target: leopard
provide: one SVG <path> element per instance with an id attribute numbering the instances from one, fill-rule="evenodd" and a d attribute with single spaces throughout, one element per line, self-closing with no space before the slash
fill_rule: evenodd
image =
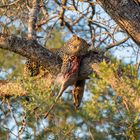
<path id="1" fill-rule="evenodd" d="M 65 46 L 61 47 L 59 53 L 58 51 L 58 55 L 62 58 L 63 62 L 62 63 L 61 71 L 58 75 L 56 79 L 57 79 L 56 81 L 61 84 L 61 87 L 59 92 L 56 98 L 54 103 L 51 106 L 49 110 L 45 115 L 45 119 L 53 108 L 54 108 L 55 104 L 61 96 L 63 93 L 67 88 L 68 87 L 72 85 L 75 85 L 75 88 L 72 93 L 73 93 L 74 103 L 75 107 L 78 108 L 81 102 L 83 96 L 84 88 L 85 83 L 83 79 L 82 80 L 78 80 L 78 76 L 80 67 L 80 65 L 82 58 L 85 54 L 87 54 L 89 48 L 89 44 L 83 39 L 77 36 L 78 35 L 73 35 L 73 37 L 68 40 L 64 45 Z"/>
<path id="2" fill-rule="evenodd" d="M 49 50 L 51 51 L 57 55 L 62 59 L 62 63 L 61 70 L 56 79 L 56 82 L 60 84 L 61 86 L 60 90 L 55 100 L 55 102 L 59 99 L 62 94 L 67 88 L 69 86 L 74 85 L 75 87 L 72 92 L 74 100 L 74 104 L 76 108 L 78 108 L 81 102 L 83 96 L 85 81 L 85 79 L 79 80 L 78 81 L 78 76 L 80 65 L 82 58 L 88 51 L 90 45 L 83 39 L 77 36 L 78 35 L 73 35 L 69 40 L 65 42 L 63 46 L 61 48 L 53 49 Z M 32 76 L 35 76 L 39 74 L 40 72 L 41 66 L 38 62 L 34 62 L 30 60 L 29 59 L 26 63 L 26 68 L 29 72 L 31 77 Z M 53 108 L 53 104 L 52 107 L 49 109 Z"/>

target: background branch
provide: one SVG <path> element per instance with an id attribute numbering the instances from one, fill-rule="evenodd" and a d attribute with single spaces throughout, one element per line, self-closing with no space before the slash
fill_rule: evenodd
<path id="1" fill-rule="evenodd" d="M 140 19 L 140 6 L 132 0 L 132 1 L 115 0 L 114 1 L 106 0 L 97 0 L 101 3 L 99 3 L 106 11 L 118 24 L 121 27 L 129 34 L 136 43 L 140 46 L 140 21 L 139 23 Z M 136 16 L 133 16 L 134 15 Z"/>
<path id="2" fill-rule="evenodd" d="M 125 43 L 129 38 L 130 37 L 125 37 L 125 38 L 115 43 L 110 44 L 109 46 L 104 49 L 107 50 L 108 50 L 116 46 L 120 46 L 118 45 Z"/>

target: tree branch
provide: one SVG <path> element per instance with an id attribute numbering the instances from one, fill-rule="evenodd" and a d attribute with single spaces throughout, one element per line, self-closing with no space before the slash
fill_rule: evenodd
<path id="1" fill-rule="evenodd" d="M 0 34 L 0 48 L 8 50 L 16 53 L 34 61 L 38 62 L 49 70 L 51 74 L 55 74 L 58 73 L 57 69 L 59 70 L 61 66 L 61 59 L 57 56 L 51 52 L 47 49 L 43 47 L 34 40 L 29 40 L 25 38 L 20 38 L 13 35 L 9 36 L 8 35 L 4 35 Z M 52 70 L 53 69 L 55 70 Z"/>
<path id="2" fill-rule="evenodd" d="M 35 41 L 36 37 L 36 33 L 35 28 L 37 20 L 37 18 L 39 10 L 39 0 L 33 0 L 33 5 L 30 11 L 29 17 L 28 28 L 28 38 L 30 39 L 34 39 Z"/>
<path id="3" fill-rule="evenodd" d="M 25 38 L 20 38 L 13 35 L 10 36 L 6 35 L 0 34 L 0 48 L 8 50 L 14 52 L 27 58 L 33 61 L 34 61 L 38 62 L 48 70 L 50 74 L 52 74 L 54 77 L 57 76 L 60 71 L 61 65 L 62 65 L 62 61 L 60 57 L 55 53 L 54 52 L 43 47 L 34 40 L 29 40 Z M 98 63 L 102 61 L 104 58 L 107 62 L 108 61 L 110 60 L 101 53 L 97 51 L 90 51 L 84 56 L 82 61 L 80 70 L 79 79 L 87 78 L 89 74 L 91 74 L 93 71 L 92 67 L 91 67 L 93 63 Z"/>
<path id="4" fill-rule="evenodd" d="M 101 3 L 100 4 L 106 11 L 118 24 L 119 25 L 129 34 L 136 43 L 140 46 L 140 6 L 138 4 L 131 0 L 132 1 L 116 0 L 97 0 Z"/>
<path id="5" fill-rule="evenodd" d="M 5 5 L 0 5 L 0 8 L 8 8 L 6 7 L 10 6 L 14 5 L 20 1 L 22 0 L 17 0 L 15 1 Z"/>
<path id="6" fill-rule="evenodd" d="M 125 37 L 125 38 L 115 43 L 111 44 L 107 47 L 106 46 L 105 50 L 108 50 L 116 46 L 120 46 L 118 45 L 125 43 L 129 38 L 130 37 Z"/>

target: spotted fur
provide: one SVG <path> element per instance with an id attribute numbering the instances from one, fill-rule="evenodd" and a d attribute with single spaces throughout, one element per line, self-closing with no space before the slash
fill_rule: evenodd
<path id="1" fill-rule="evenodd" d="M 73 35 L 73 37 L 69 39 L 59 51 L 58 53 L 61 58 L 65 55 L 78 56 L 80 56 L 86 54 L 88 50 L 89 46 L 89 45 L 84 39 L 77 37 L 79 36 Z"/>
<path id="2" fill-rule="evenodd" d="M 69 71 L 70 62 L 72 57 L 75 56 L 77 57 L 85 55 L 87 52 L 89 47 L 87 46 L 89 46 L 87 42 L 83 39 L 78 37 L 79 36 L 73 35 L 73 37 L 69 39 L 59 51 L 58 54 L 62 59 L 63 63 L 61 69 L 61 73 L 65 73 L 65 72 Z"/>
<path id="3" fill-rule="evenodd" d="M 87 53 L 89 44 L 83 39 L 78 37 L 79 36 L 73 35 L 73 37 L 68 40 L 64 45 L 64 46 L 59 49 L 52 49 L 52 52 L 60 56 L 63 62 L 62 65 L 61 70 L 61 74 L 62 74 L 60 78 L 57 79 L 60 79 L 62 85 L 66 84 L 65 85 L 65 88 L 74 83 L 75 81 L 75 87 L 72 93 L 73 93 L 74 100 L 74 104 L 76 108 L 79 107 L 80 104 L 82 99 L 84 90 L 85 80 L 81 81 L 77 81 L 78 75 L 78 71 L 72 74 L 71 78 L 65 81 L 65 79 L 63 75 L 66 73 L 70 73 L 69 72 L 71 69 L 71 60 L 73 56 L 80 57 L 86 54 Z M 41 67 L 39 63 L 28 60 L 26 63 L 26 73 L 27 73 L 31 76 L 35 76 L 39 74 L 40 72 Z M 63 92 L 63 87 L 62 90 Z"/>
<path id="4" fill-rule="evenodd" d="M 28 59 L 25 64 L 24 73 L 26 75 L 28 75 L 32 77 L 33 76 L 37 76 L 40 72 L 40 64 L 37 62 L 32 61 L 29 59 Z"/>
<path id="5" fill-rule="evenodd" d="M 55 49 L 55 48 L 51 50 L 54 54 L 55 53 L 60 56 L 63 62 L 61 70 L 62 71 L 67 68 L 68 64 L 67 62 L 70 62 L 68 61 L 71 56 L 80 56 L 85 54 L 88 50 L 88 48 L 89 44 L 83 39 L 78 37 L 79 36 L 73 35 L 73 37 L 68 40 L 64 45 L 64 46 L 59 49 Z M 40 72 L 41 69 L 42 71 L 42 67 L 38 62 L 30 61 L 32 60 L 27 60 L 26 64 L 25 65 L 24 71 L 25 75 L 28 75 L 32 77 L 33 76 L 37 76 Z"/>
<path id="6" fill-rule="evenodd" d="M 55 107 L 56 103 L 63 93 L 67 87 L 71 85 L 75 85 L 75 88 L 73 92 L 74 102 L 74 104 L 76 108 L 80 105 L 82 97 L 83 97 L 84 85 L 84 83 L 79 85 L 79 81 L 77 84 L 78 78 L 78 76 L 80 64 L 81 59 L 79 58 L 83 56 L 82 55 L 86 54 L 88 50 L 88 46 L 87 42 L 83 39 L 79 38 L 79 37 L 75 35 L 69 40 L 68 40 L 60 50 L 58 53 L 58 54 L 62 59 L 63 61 L 61 69 L 61 73 L 57 76 L 58 82 L 60 82 L 61 86 L 60 90 L 56 98 L 54 103 L 53 103 L 45 114 L 44 118 L 46 118 L 54 107 Z"/>

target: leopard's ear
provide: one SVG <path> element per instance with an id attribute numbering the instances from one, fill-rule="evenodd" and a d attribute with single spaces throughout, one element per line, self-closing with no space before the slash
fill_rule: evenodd
<path id="1" fill-rule="evenodd" d="M 77 40 L 81 40 L 80 39 L 77 35 Z"/>
<path id="2" fill-rule="evenodd" d="M 76 40 L 80 40 L 80 39 L 75 33 L 73 36 L 75 39 Z"/>
<path id="3" fill-rule="evenodd" d="M 73 37 L 76 38 L 78 36 L 75 34 L 73 34 Z"/>

